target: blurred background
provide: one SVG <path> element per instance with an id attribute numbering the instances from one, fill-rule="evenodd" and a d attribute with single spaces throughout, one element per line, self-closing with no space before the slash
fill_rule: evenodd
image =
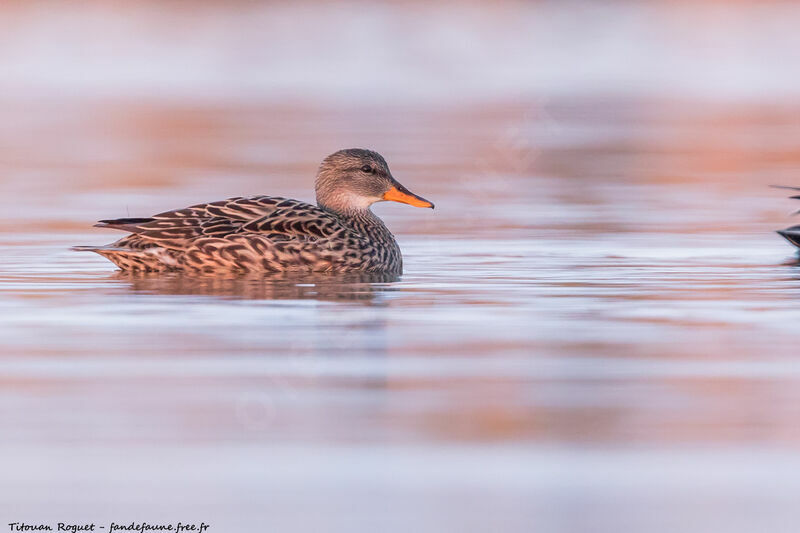
<path id="1" fill-rule="evenodd" d="M 793 531 L 800 497 L 800 367 L 798 363 L 800 274 L 794 249 L 772 231 L 792 224 L 793 202 L 769 184 L 800 185 L 800 6 L 790 2 L 317 2 L 5 2 L 0 5 L 0 407 L 0 520 L 33 523 L 206 522 L 210 531 Z M 99 256 L 69 251 L 70 245 L 111 243 L 119 234 L 90 227 L 97 219 L 150 214 L 232 196 L 270 194 L 312 201 L 315 169 L 325 155 L 347 146 L 373 148 L 385 156 L 399 182 L 437 204 L 435 211 L 383 204 L 374 207 L 398 238 L 406 263 L 401 279 L 187 279 L 176 275 L 125 277 Z"/>

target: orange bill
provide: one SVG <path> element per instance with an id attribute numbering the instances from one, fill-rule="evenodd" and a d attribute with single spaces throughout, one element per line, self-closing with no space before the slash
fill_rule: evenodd
<path id="1" fill-rule="evenodd" d="M 423 198 L 412 193 L 398 183 L 386 192 L 383 197 L 384 200 L 394 201 L 411 205 L 417 207 L 434 208 L 434 204 Z"/>

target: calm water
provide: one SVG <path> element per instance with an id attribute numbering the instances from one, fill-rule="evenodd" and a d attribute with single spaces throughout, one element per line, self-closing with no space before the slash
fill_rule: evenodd
<path id="1" fill-rule="evenodd" d="M 788 528 L 800 495 L 800 366 L 797 362 L 800 273 L 792 248 L 771 231 L 790 224 L 791 201 L 768 183 L 795 183 L 800 154 L 785 138 L 800 134 L 797 110 L 619 101 L 552 102 L 466 108 L 377 110 L 363 121 L 346 109 L 239 107 L 74 102 L 69 106 L 18 106 L 17 130 L 5 123 L 0 164 L 0 331 L 2 511 L 7 521 L 206 521 L 221 531 L 277 530 L 552 530 L 680 529 L 689 525 L 729 531 Z M 383 151 L 400 181 L 438 204 L 434 212 L 394 204 L 377 206 L 403 247 L 407 270 L 400 280 L 306 279 L 205 279 L 120 275 L 99 256 L 68 251 L 70 245 L 109 242 L 116 234 L 90 228 L 101 217 L 141 215 L 232 195 L 270 193 L 311 199 L 313 173 L 321 155 L 351 144 Z"/>

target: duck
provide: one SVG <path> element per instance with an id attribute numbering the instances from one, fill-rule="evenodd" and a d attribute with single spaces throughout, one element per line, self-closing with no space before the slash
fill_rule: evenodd
<path id="1" fill-rule="evenodd" d="M 795 225 L 776 232 L 793 245 L 800 248 L 800 225 Z M 800 187 L 775 185 L 771 187 L 794 191 L 800 191 Z M 789 197 L 792 199 L 800 199 L 800 194 Z M 795 212 L 796 215 L 799 212 Z"/>
<path id="2" fill-rule="evenodd" d="M 74 247 L 79 251 L 92 251 L 108 259 L 124 272 L 181 272 L 205 274 L 232 273 L 304 273 L 348 273 L 352 272 L 402 274 L 403 262 L 401 251 L 393 235 L 382 220 L 369 209 L 375 202 L 394 201 L 422 208 L 435 208 L 433 203 L 411 192 L 394 178 L 385 159 L 378 153 L 369 149 L 353 148 L 338 151 L 324 158 L 317 171 L 315 185 L 316 205 L 293 199 L 276 196 L 235 197 L 164 212 L 145 218 L 123 218 L 100 220 L 95 227 L 125 231 L 129 234 L 108 245 Z"/>

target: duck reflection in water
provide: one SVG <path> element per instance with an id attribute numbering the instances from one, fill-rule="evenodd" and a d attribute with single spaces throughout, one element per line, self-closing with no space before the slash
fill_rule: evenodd
<path id="1" fill-rule="evenodd" d="M 378 295 L 399 290 L 393 283 L 399 280 L 399 275 L 387 273 L 363 273 L 302 275 L 287 273 L 277 273 L 223 277 L 195 276 L 182 273 L 160 274 L 135 273 L 119 271 L 113 275 L 113 279 L 129 283 L 130 289 L 135 292 L 149 294 L 211 296 L 232 299 L 261 300 L 308 300 L 331 301 L 355 301 L 372 305 L 380 302 Z"/>

